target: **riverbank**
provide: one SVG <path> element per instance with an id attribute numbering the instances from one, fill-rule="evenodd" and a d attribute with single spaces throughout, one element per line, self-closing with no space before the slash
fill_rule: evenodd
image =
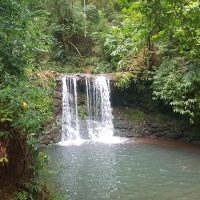
<path id="1" fill-rule="evenodd" d="M 134 144 L 142 144 L 157 145 L 165 147 L 179 149 L 195 152 L 200 152 L 200 145 L 198 144 L 184 143 L 186 142 L 177 141 L 173 139 L 167 138 L 157 138 L 153 139 L 149 138 L 136 138 L 132 140 L 133 145 Z"/>
<path id="2" fill-rule="evenodd" d="M 156 111 L 157 112 L 146 112 L 139 108 L 123 107 L 118 106 L 113 108 L 114 122 L 114 126 L 116 130 L 115 135 L 120 137 L 137 138 L 160 139 L 158 138 L 167 139 L 173 139 L 169 141 L 178 141 L 182 142 L 195 144 L 200 145 L 200 141 L 199 128 L 194 126 L 192 126 L 187 123 L 182 119 L 176 117 L 172 115 Z"/>

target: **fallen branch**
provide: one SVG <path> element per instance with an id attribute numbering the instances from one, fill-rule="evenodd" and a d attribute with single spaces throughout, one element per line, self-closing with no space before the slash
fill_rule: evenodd
<path id="1" fill-rule="evenodd" d="M 71 42 L 68 40 L 67 42 L 73 46 L 81 57 L 82 57 L 81 53 L 80 52 L 76 46 Z"/>

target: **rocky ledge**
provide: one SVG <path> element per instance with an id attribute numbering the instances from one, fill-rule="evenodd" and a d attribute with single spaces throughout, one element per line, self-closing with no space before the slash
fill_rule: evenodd
<path id="1" fill-rule="evenodd" d="M 158 113 L 146 113 L 141 110 L 135 108 L 125 107 L 116 107 L 112 110 L 115 117 L 114 119 L 115 135 L 122 137 L 134 137 L 139 138 L 143 137 L 152 138 L 169 138 L 185 142 L 188 142 L 200 145 L 200 137 L 196 130 L 184 124 L 184 121 L 175 119 L 173 119 L 169 116 Z"/>

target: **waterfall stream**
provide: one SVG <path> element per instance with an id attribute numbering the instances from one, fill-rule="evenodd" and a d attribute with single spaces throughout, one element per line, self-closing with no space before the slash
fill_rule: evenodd
<path id="1" fill-rule="evenodd" d="M 87 116 L 85 121 L 88 139 L 95 141 L 105 142 L 109 142 L 114 139 L 113 134 L 114 130 L 113 125 L 113 118 L 111 105 L 110 98 L 110 80 L 106 77 L 102 75 L 96 75 L 98 76 L 90 75 L 85 75 L 80 78 L 85 81 L 85 104 L 87 108 Z M 81 122 L 80 124 L 81 119 L 78 112 L 78 99 L 79 97 L 77 89 L 77 84 L 79 77 L 75 75 L 66 75 L 62 77 L 63 90 L 62 109 L 62 138 L 61 143 L 65 143 L 71 141 L 79 143 L 82 139 L 80 128 Z"/>
<path id="2" fill-rule="evenodd" d="M 63 90 L 62 109 L 62 141 L 71 140 L 78 140 L 80 139 L 79 128 L 78 111 L 77 104 L 77 78 L 72 76 L 67 76 L 69 77 L 64 76 L 62 80 L 63 84 Z"/>
<path id="3" fill-rule="evenodd" d="M 89 137 L 94 140 L 97 139 L 107 139 L 112 137 L 113 135 L 113 125 L 112 121 L 113 119 L 111 106 L 110 99 L 110 86 L 109 79 L 103 76 L 98 76 L 94 78 L 92 77 L 86 77 L 86 83 L 87 99 L 88 121 L 88 129 Z"/>

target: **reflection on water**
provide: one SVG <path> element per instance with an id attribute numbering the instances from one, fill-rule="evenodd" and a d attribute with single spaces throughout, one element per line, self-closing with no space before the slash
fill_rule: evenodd
<path id="1" fill-rule="evenodd" d="M 174 149 L 155 145 L 143 144 L 135 144 L 129 143 L 108 145 L 100 143 L 84 143 L 80 146 L 72 145 L 63 147 L 57 146 L 46 150 L 52 157 L 50 164 L 50 168 L 55 169 L 59 169 L 59 174 L 58 172 L 52 181 L 56 182 L 63 193 L 69 194 L 71 200 L 117 200 L 115 199 L 129 200 L 200 200 L 200 154 L 197 152 L 191 152 L 179 149 Z"/>

